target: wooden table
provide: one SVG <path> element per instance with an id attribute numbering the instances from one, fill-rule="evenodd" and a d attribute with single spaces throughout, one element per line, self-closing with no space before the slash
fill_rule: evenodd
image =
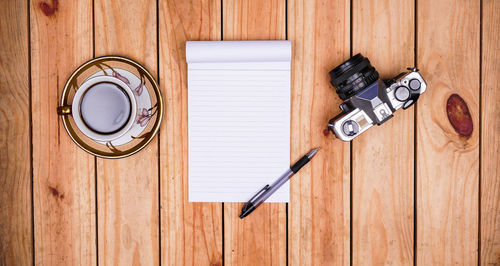
<path id="1" fill-rule="evenodd" d="M 500 0 L 224 0 L 220 1 L 200 0 L 90 0 L 68 1 L 46 0 L 16 1 L 1 0 L 0 16 L 0 265 L 159 265 L 382 265 L 440 265 L 463 264 L 498 265 L 500 257 Z M 291 162 L 313 147 L 322 146 L 321 153 L 291 181 L 291 201 L 287 204 L 267 204 L 242 221 L 238 217 L 240 203 L 191 203 L 187 201 L 187 105 L 185 40 L 250 40 L 254 39 L 291 39 L 293 50 L 292 77 Z M 125 160 L 105 160 L 93 157 L 77 147 L 67 135 L 56 112 L 63 85 L 73 69 L 92 57 L 116 53 L 130 57 L 145 65 L 159 81 L 166 105 L 165 115 L 159 136 L 143 151 Z M 428 83 L 428 90 L 414 107 L 397 113 L 392 120 L 367 132 L 351 143 L 336 140 L 324 130 L 329 119 L 338 113 L 340 101 L 329 83 L 328 71 L 358 51 L 368 56 L 383 78 L 391 77 L 409 66 L 417 66 Z"/>

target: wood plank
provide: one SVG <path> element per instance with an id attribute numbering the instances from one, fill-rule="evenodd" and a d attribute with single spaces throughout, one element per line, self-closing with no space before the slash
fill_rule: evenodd
<path id="1" fill-rule="evenodd" d="M 296 161 L 313 147 L 322 146 L 315 158 L 291 180 L 291 200 L 288 207 L 288 227 L 289 231 L 288 250 L 290 265 L 350 265 L 350 235 L 350 179 L 350 145 L 332 137 L 325 129 L 330 119 L 340 112 L 339 106 L 341 101 L 329 83 L 328 72 L 349 57 L 350 49 L 350 0 L 289 0 L 288 5 L 288 36 L 292 43 L 292 109 L 291 132 L 291 161 Z"/>
<path id="2" fill-rule="evenodd" d="M 15 1 L 0 8 L 0 60 L 0 109 L 0 158 L 0 209 L 0 220 L 3 224 L 0 228 L 0 265 L 31 265 L 33 257 L 31 200 L 32 192 L 31 188 L 30 133 L 30 114 L 29 67 L 28 4 L 24 1 Z"/>
<path id="3" fill-rule="evenodd" d="M 98 219 L 98 239 L 99 265 L 107 265 L 128 264 L 159 265 L 159 210 L 158 195 L 159 191 L 158 178 L 158 143 L 156 137 L 145 149 L 134 155 L 125 159 L 113 160 L 97 159 Z M 95 55 L 117 54 L 132 58 L 143 65 L 155 76 L 157 71 L 157 32 L 156 1 L 152 0 L 131 1 L 119 0 L 110 1 L 96 0 L 94 9 L 95 23 Z"/>
<path id="4" fill-rule="evenodd" d="M 482 66 L 481 123 L 481 206 L 481 240 L 480 260 L 482 265 L 496 265 L 500 260 L 500 172 L 499 168 L 500 164 L 500 93 L 498 89 L 500 86 L 500 28 L 497 26 L 500 25 L 500 2 L 493 0 L 483 0 L 482 57 Z"/>
<path id="5" fill-rule="evenodd" d="M 161 236 L 162 248 L 161 253 L 162 265 L 222 265 L 222 203 L 194 203 L 188 202 L 188 179 L 187 96 L 187 67 L 185 59 L 185 41 L 190 40 L 219 40 L 221 32 L 221 12 L 220 1 L 187 1 L 180 0 L 176 1 L 159 1 L 159 21 L 160 41 L 159 45 L 160 57 L 160 84 L 166 104 L 166 110 L 160 133 L 161 191 Z"/>
<path id="6" fill-rule="evenodd" d="M 407 110 L 398 110 L 393 118 L 379 127 L 375 127 L 364 133 L 353 141 L 353 179 L 352 190 L 353 204 L 352 208 L 353 214 L 353 264 L 358 265 L 369 262 L 373 265 L 413 265 L 414 155 L 414 110 L 412 106 Z M 355 0 L 352 7 L 353 25 L 353 54 L 360 53 L 369 58 L 372 64 L 378 71 L 382 79 L 389 79 L 402 72 L 414 64 L 414 0 L 394 0 L 390 1 L 380 0 L 365 1 Z"/>
<path id="7" fill-rule="evenodd" d="M 417 264 L 422 265 L 448 265 L 455 264 L 472 265 L 478 262 L 478 237 L 479 133 L 479 97 L 480 1 L 470 1 L 442 0 L 444 1 L 423 0 L 418 2 L 417 64 L 428 84 L 428 91 L 419 100 L 417 111 L 417 170 L 416 174 L 417 186 L 416 198 L 417 202 Z"/>
<path id="8" fill-rule="evenodd" d="M 224 260 L 227 265 L 286 265 L 286 204 L 266 203 L 260 206 L 259 209 L 244 219 L 239 219 L 242 203 L 224 203 L 224 225 L 225 255 Z M 225 0 L 223 4 L 223 40 L 257 40 L 261 39 L 282 40 L 286 38 L 285 33 L 286 22 L 285 13 L 285 0 L 264 1 Z"/>
<path id="9" fill-rule="evenodd" d="M 223 0 L 223 40 L 282 40 L 286 39 L 285 0 L 257 1 L 233 0 Z"/>
<path id="10" fill-rule="evenodd" d="M 92 4 L 90 0 L 58 2 L 60 1 L 31 1 L 30 7 L 31 39 L 33 146 L 34 231 L 35 235 L 35 264 L 60 265 L 96 265 L 95 198 L 95 170 L 94 157 L 88 154 L 73 143 L 66 132 L 56 111 L 65 81 L 76 67 L 92 57 Z"/>

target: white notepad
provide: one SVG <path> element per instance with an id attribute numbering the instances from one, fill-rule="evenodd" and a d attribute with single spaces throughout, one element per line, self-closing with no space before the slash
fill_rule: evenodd
<path id="1" fill-rule="evenodd" d="M 186 43 L 186 57 L 188 65 L 188 149 L 189 201 L 196 202 L 246 202 L 265 185 L 275 180 L 289 168 L 290 144 L 290 71 L 291 45 L 289 41 L 199 41 Z M 266 201 L 269 202 L 289 202 L 289 184 L 287 183 Z"/>

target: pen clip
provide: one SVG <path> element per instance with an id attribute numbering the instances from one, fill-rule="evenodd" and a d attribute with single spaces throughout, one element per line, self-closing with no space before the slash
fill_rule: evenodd
<path id="1" fill-rule="evenodd" d="M 270 186 L 268 183 L 266 186 L 265 186 L 250 199 L 245 205 L 247 205 L 247 204 L 252 202 L 253 200 L 259 196 L 264 192 L 268 190 Z"/>

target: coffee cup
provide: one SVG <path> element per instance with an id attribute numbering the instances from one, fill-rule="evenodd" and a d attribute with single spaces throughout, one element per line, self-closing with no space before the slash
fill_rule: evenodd
<path id="1" fill-rule="evenodd" d="M 58 108 L 59 114 L 72 116 L 76 125 L 81 132 L 88 137 L 96 141 L 107 142 L 115 140 L 127 133 L 132 127 L 136 119 L 137 111 L 137 101 L 131 88 L 124 81 L 112 76 L 99 76 L 90 78 L 83 82 L 74 95 L 71 105 L 62 106 Z"/>

